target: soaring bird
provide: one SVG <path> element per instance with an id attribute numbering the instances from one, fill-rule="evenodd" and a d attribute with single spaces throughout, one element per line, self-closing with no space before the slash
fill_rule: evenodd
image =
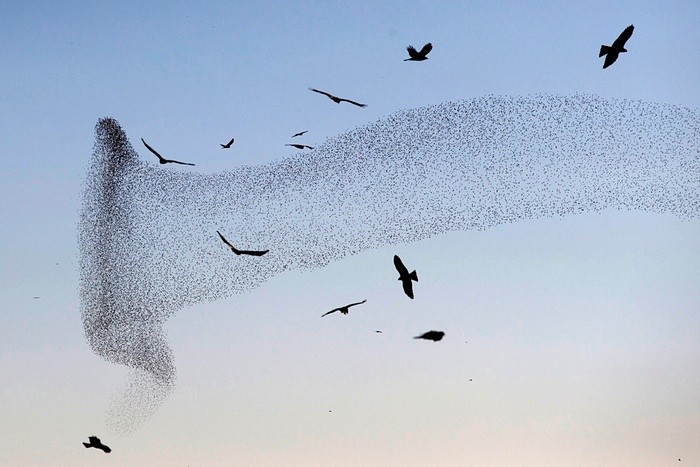
<path id="1" fill-rule="evenodd" d="M 307 145 L 299 144 L 285 144 L 286 146 L 290 146 L 294 147 L 298 149 L 303 149 L 307 148 L 309 149 L 313 149 L 313 147 Z"/>
<path id="2" fill-rule="evenodd" d="M 84 448 L 96 448 L 101 450 L 105 452 L 106 453 L 110 453 L 111 449 L 107 446 L 103 444 L 102 443 L 98 437 L 94 436 L 91 436 L 87 439 L 89 439 L 89 443 L 84 443 L 86 442 L 81 443 L 86 447 Z"/>
<path id="3" fill-rule="evenodd" d="M 355 105 L 361 107 L 366 107 L 366 104 L 362 104 L 348 99 L 342 98 L 337 97 L 326 92 L 318 90 L 313 88 L 309 88 L 309 90 L 322 94 L 328 97 L 336 103 L 339 103 L 344 101 Z"/>
<path id="4" fill-rule="evenodd" d="M 217 233 L 221 239 L 231 250 L 231 251 L 237 255 L 261 256 L 267 253 L 269 250 L 260 251 L 240 250 L 236 249 L 231 243 L 230 244 L 218 230 Z"/>
<path id="5" fill-rule="evenodd" d="M 227 149 L 231 147 L 231 146 L 234 142 L 234 138 L 232 138 L 228 143 L 224 144 L 219 143 L 222 149 Z"/>
<path id="6" fill-rule="evenodd" d="M 308 130 L 304 130 L 306 131 L 303 131 L 296 133 L 293 135 L 292 134 L 292 138 L 294 137 L 301 136 L 308 132 Z"/>
<path id="7" fill-rule="evenodd" d="M 415 270 L 409 274 L 408 270 L 402 262 L 398 255 L 394 255 L 394 264 L 399 274 L 398 280 L 402 281 L 403 289 L 405 293 L 408 297 L 412 299 L 414 298 L 413 291 L 412 281 L 418 282 L 418 278 L 417 274 Z"/>
<path id="8" fill-rule="evenodd" d="M 410 58 L 403 60 L 406 61 L 423 61 L 428 59 L 427 55 L 432 49 L 432 44 L 427 42 L 419 52 L 411 45 L 408 46 L 407 49 Z"/>
<path id="9" fill-rule="evenodd" d="M 419 336 L 415 336 L 414 339 L 422 339 L 431 340 L 436 342 L 439 341 L 444 337 L 445 333 L 441 331 L 437 331 L 431 330 Z"/>
<path id="10" fill-rule="evenodd" d="M 350 307 L 365 303 L 366 299 L 365 300 L 347 305 L 342 307 L 336 308 L 323 314 L 322 317 L 323 317 L 334 312 L 339 311 L 343 314 L 347 315 Z"/>
<path id="11" fill-rule="evenodd" d="M 141 138 L 142 141 L 146 148 L 158 157 L 160 164 L 173 163 L 184 165 L 194 166 L 195 164 L 191 163 L 187 163 L 174 160 L 169 160 L 164 158 Z"/>
<path id="12" fill-rule="evenodd" d="M 614 63 L 617 59 L 620 53 L 628 51 L 624 48 L 625 44 L 632 35 L 633 34 L 634 26 L 630 25 L 621 33 L 611 46 L 601 45 L 599 57 L 606 55 L 603 67 L 605 69 Z"/>

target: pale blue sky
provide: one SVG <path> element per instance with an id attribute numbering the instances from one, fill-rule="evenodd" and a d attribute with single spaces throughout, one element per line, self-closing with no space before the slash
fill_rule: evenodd
<path id="1" fill-rule="evenodd" d="M 296 152 L 284 146 L 292 133 L 309 129 L 302 142 L 311 145 L 399 110 L 492 94 L 513 95 L 586 93 L 699 108 L 700 97 L 700 6 L 687 2 L 542 2 L 536 6 L 515 2 L 382 2 L 381 6 L 320 2 L 149 2 L 96 3 L 4 2 L 0 9 L 0 311 L 0 465 L 442 465 L 665 465 L 681 459 L 700 466 L 700 290 L 700 220 L 680 221 L 669 215 L 609 212 L 518 223 L 482 232 L 462 232 L 361 253 L 318 270 L 285 272 L 248 294 L 182 311 L 166 325 L 179 374 L 174 393 L 135 437 L 111 436 L 105 422 L 108 401 L 125 382 L 127 371 L 95 357 L 84 340 L 79 308 L 77 226 L 83 181 L 92 149 L 94 125 L 101 116 L 116 117 L 145 161 L 153 159 L 137 142 L 142 137 L 173 158 L 191 161 L 205 174 L 280 160 Z M 421 299 L 396 308 L 393 256 L 397 252 L 419 270 Z M 636 25 L 626 53 L 606 71 L 596 53 L 630 24 Z M 426 63 L 404 62 L 408 43 L 419 47 L 430 40 L 435 47 Z M 349 315 L 319 318 L 329 308 L 367 297 L 367 307 Z M 365 109 L 336 104 L 307 90 L 311 86 L 369 104 Z M 79 444 L 93 433 L 115 449 L 108 457 Z M 412 341 L 412 335 L 434 328 L 448 333 L 439 344 Z M 229 152 L 218 147 L 233 136 L 237 141 Z"/>

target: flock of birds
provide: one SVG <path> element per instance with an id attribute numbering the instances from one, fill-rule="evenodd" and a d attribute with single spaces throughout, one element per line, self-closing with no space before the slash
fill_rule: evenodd
<path id="1" fill-rule="evenodd" d="M 617 60 L 620 53 L 627 52 L 625 45 L 633 33 L 634 25 L 629 25 L 610 46 L 602 45 L 598 57 L 605 57 L 603 68 L 607 68 Z M 394 255 L 394 265 L 399 275 L 398 279 L 402 284 L 403 291 L 410 299 L 414 298 L 413 282 L 419 282 L 416 270 L 409 272 L 399 256 Z M 426 43 L 419 52 L 412 46 L 407 47 L 408 56 L 404 61 L 426 61 L 433 47 L 431 43 Z M 216 231 L 222 242 L 236 255 L 244 255 L 260 257 L 266 254 L 270 250 L 242 250 L 237 248 L 225 238 L 221 232 Z M 337 104 L 344 102 L 360 107 L 368 105 L 356 101 L 339 97 L 315 88 L 309 88 L 310 91 L 324 95 Z M 196 164 L 165 158 L 161 155 L 142 138 L 141 140 L 146 148 L 157 157 L 160 164 L 166 164 L 170 163 L 191 166 Z M 102 443 L 98 436 L 89 436 L 89 442 L 83 442 L 84 448 L 95 448 L 107 453 L 111 453 L 111 448 Z M 436 342 L 442 340 L 445 335 L 443 331 L 430 330 L 413 338 L 429 340 Z M 348 314 L 350 308 L 366 303 L 367 299 L 336 308 L 322 314 L 321 318 L 339 311 L 343 316 Z M 304 144 L 290 143 L 285 145 L 300 149 L 313 149 L 313 147 Z M 230 149 L 234 143 L 234 137 L 227 144 L 220 144 L 222 149 Z M 309 131 L 305 130 L 294 134 L 292 138 L 302 136 Z M 382 333 L 379 329 L 376 333 Z"/>

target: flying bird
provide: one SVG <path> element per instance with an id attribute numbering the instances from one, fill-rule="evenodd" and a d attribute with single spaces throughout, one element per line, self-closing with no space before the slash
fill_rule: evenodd
<path id="1" fill-rule="evenodd" d="M 227 149 L 231 147 L 231 146 L 234 142 L 234 138 L 232 138 L 228 143 L 224 144 L 219 143 L 222 149 Z"/>
<path id="2" fill-rule="evenodd" d="M 375 333 L 382 333 L 382 331 L 380 330 L 376 330 Z"/>
<path id="3" fill-rule="evenodd" d="M 86 447 L 84 448 L 94 448 L 99 449 L 105 452 L 106 453 L 110 453 L 111 449 L 107 446 L 103 444 L 102 443 L 98 437 L 94 436 L 91 436 L 87 439 L 89 439 L 89 443 L 84 443 L 86 442 L 81 443 Z"/>
<path id="4" fill-rule="evenodd" d="M 293 135 L 292 134 L 292 138 L 294 137 L 301 136 L 308 132 L 308 130 L 304 130 L 306 131 L 302 131 L 297 133 Z"/>
<path id="5" fill-rule="evenodd" d="M 307 145 L 299 144 L 285 144 L 286 146 L 290 146 L 294 147 L 298 149 L 303 149 L 307 148 L 309 149 L 313 149 L 313 147 Z"/>
<path id="6" fill-rule="evenodd" d="M 409 274 L 408 270 L 402 262 L 398 255 L 394 255 L 394 264 L 399 274 L 398 280 L 402 281 L 403 289 L 405 293 L 408 297 L 412 299 L 414 298 L 413 291 L 412 281 L 418 282 L 418 278 L 417 274 L 415 270 Z"/>
<path id="7" fill-rule="evenodd" d="M 427 55 L 432 49 L 432 44 L 427 42 L 420 51 L 416 51 L 416 49 L 411 45 L 408 46 L 407 49 L 410 58 L 404 59 L 404 61 L 423 61 L 428 59 Z"/>
<path id="8" fill-rule="evenodd" d="M 431 340 L 436 342 L 439 341 L 444 337 L 445 333 L 441 331 L 437 331 L 431 330 L 419 336 L 414 337 L 414 339 L 420 339 Z"/>
<path id="9" fill-rule="evenodd" d="M 362 104 L 348 99 L 342 98 L 335 96 L 323 91 L 318 90 L 313 88 L 309 88 L 309 90 L 322 94 L 328 97 L 336 103 L 339 103 L 344 101 L 355 105 L 361 107 L 366 107 L 366 104 Z"/>
<path id="10" fill-rule="evenodd" d="M 323 314 L 322 317 L 323 317 L 334 312 L 339 311 L 343 314 L 347 315 L 350 307 L 365 303 L 366 299 L 365 300 L 347 305 L 342 307 L 336 308 Z"/>
<path id="11" fill-rule="evenodd" d="M 187 163 L 174 160 L 169 160 L 164 158 L 141 138 L 142 141 L 146 148 L 158 157 L 159 159 L 160 164 L 173 163 L 184 165 L 194 166 L 195 164 L 191 163 Z"/>
<path id="12" fill-rule="evenodd" d="M 237 255 L 261 256 L 267 253 L 269 250 L 260 251 L 240 250 L 236 249 L 231 243 L 230 244 L 218 230 L 217 233 L 221 239 L 231 250 L 231 251 Z"/>
<path id="13" fill-rule="evenodd" d="M 634 28 L 632 24 L 625 29 L 613 43 L 611 46 L 601 45 L 599 57 L 606 55 L 603 67 L 605 69 L 614 63 L 617 59 L 620 53 L 628 51 L 624 48 L 625 44 L 632 35 Z"/>

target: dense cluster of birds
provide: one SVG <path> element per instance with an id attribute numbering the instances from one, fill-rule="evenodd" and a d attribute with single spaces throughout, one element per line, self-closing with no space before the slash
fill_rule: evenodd
<path id="1" fill-rule="evenodd" d="M 153 413 L 172 389 L 176 378 L 172 356 L 162 326 L 176 311 L 202 301 L 214 300 L 249 291 L 274 275 L 297 268 L 319 268 L 346 256 L 388 244 L 408 243 L 455 230 L 483 229 L 520 220 L 613 209 L 634 209 L 693 218 L 700 214 L 700 157 L 700 115 L 695 111 L 674 106 L 582 95 L 581 96 L 487 97 L 401 111 L 326 141 L 311 151 L 275 163 L 210 175 L 164 170 L 141 160 L 116 120 L 107 117 L 98 121 L 92 163 L 87 176 L 79 230 L 81 257 L 81 308 L 86 337 L 93 350 L 107 360 L 133 369 L 126 393 L 113 405 L 111 424 L 116 431 L 130 432 Z M 418 276 L 396 255 L 393 260 L 405 295 L 412 299 Z M 612 64 L 631 34 L 631 29 L 604 51 Z M 424 61 L 432 48 L 429 42 L 419 52 L 409 46 L 409 61 Z M 446 334 L 432 329 L 413 338 L 438 341 Z M 322 317 L 338 311 L 345 315 L 365 300 L 329 310 Z M 147 148 L 161 163 L 194 164 L 165 159 L 142 139 Z M 366 105 L 311 88 L 337 102 Z M 92 438 L 89 447 L 103 446 L 97 438 Z M 233 244 L 265 249 L 243 250 Z"/>

